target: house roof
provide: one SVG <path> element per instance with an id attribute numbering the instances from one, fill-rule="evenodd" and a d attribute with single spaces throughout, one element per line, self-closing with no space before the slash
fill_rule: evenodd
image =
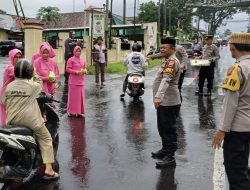
<path id="1" fill-rule="evenodd" d="M 79 28 L 89 27 L 89 16 L 90 14 L 86 12 L 74 12 L 72 13 L 61 13 L 61 17 L 60 21 L 56 22 L 57 23 L 53 23 L 44 26 L 44 29 L 67 29 L 72 28 L 70 29 Z"/>

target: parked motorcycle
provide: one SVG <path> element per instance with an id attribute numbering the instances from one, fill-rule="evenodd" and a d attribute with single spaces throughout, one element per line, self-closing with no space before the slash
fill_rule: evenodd
<path id="1" fill-rule="evenodd" d="M 10 186 L 15 185 L 17 180 L 22 183 L 36 173 L 35 171 L 44 171 L 44 166 L 39 148 L 36 137 L 31 129 L 20 126 L 7 126 L 0 129 L 0 183 L 4 183 L 2 190 Z M 55 159 L 57 153 L 59 142 L 58 128 L 59 126 L 59 118 L 53 107 L 53 102 L 59 102 L 50 95 L 45 93 L 41 93 L 37 99 L 41 112 L 45 119 L 45 124 L 52 137 L 54 153 Z M 53 166 L 55 170 L 59 171 L 59 165 L 56 159 Z"/>
<path id="2" fill-rule="evenodd" d="M 132 97 L 134 101 L 138 101 L 140 96 L 142 96 L 144 93 L 144 86 L 145 78 L 142 73 L 133 73 L 129 75 L 128 80 L 128 87 L 127 94 L 131 97 Z"/>

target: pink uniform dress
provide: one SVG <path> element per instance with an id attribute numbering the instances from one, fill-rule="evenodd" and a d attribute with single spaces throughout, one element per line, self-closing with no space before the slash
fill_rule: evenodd
<path id="1" fill-rule="evenodd" d="M 3 75 L 3 84 L 0 91 L 0 125 L 6 125 L 6 112 L 5 107 L 2 101 L 2 97 L 5 91 L 8 84 L 15 80 L 14 71 L 14 59 L 15 55 L 19 53 L 22 54 L 20 50 L 16 49 L 14 49 L 9 52 L 9 56 L 10 62 L 5 69 Z"/>
<path id="2" fill-rule="evenodd" d="M 78 75 L 77 72 L 78 71 L 82 69 L 86 68 L 85 60 L 75 55 L 77 50 L 82 48 L 78 47 L 77 45 L 74 49 L 74 56 L 70 58 L 67 62 L 67 65 L 66 70 L 69 74 L 68 91 L 68 97 L 67 112 L 68 114 L 79 115 L 85 114 L 84 106 L 85 96 L 85 88 L 84 75 Z"/>
<path id="3" fill-rule="evenodd" d="M 54 58 L 56 55 L 55 50 L 46 42 L 42 42 L 40 46 L 40 51 L 41 49 L 44 45 L 48 45 L 50 48 L 49 52 L 49 56 L 50 58 Z M 39 52 L 37 53 L 35 53 L 32 57 L 31 63 L 32 63 L 33 65 L 36 60 L 37 59 L 41 57 L 41 53 Z"/>
<path id="4" fill-rule="evenodd" d="M 47 80 L 49 76 L 50 72 L 54 72 L 55 76 L 55 79 L 58 80 L 60 74 L 59 73 L 58 65 L 57 64 L 53 59 L 49 58 L 46 61 L 42 56 L 43 52 L 46 50 L 50 51 L 50 46 L 46 45 L 44 45 L 41 49 L 40 54 L 41 56 L 34 61 L 36 62 L 33 63 L 35 70 L 37 74 L 43 81 L 43 92 L 45 92 L 53 95 L 56 92 L 55 83 L 52 83 Z"/>

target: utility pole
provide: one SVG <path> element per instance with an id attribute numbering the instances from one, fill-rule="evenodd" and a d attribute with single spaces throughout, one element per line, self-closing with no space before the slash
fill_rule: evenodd
<path id="1" fill-rule="evenodd" d="M 105 11 L 105 45 L 107 48 L 108 42 L 107 43 L 108 40 L 108 27 L 106 26 L 108 26 L 109 12 L 109 0 L 106 0 Z"/>
<path id="2" fill-rule="evenodd" d="M 167 9 L 166 11 L 167 7 L 167 0 L 164 0 L 163 5 L 163 10 L 164 14 L 162 15 L 164 15 L 163 22 L 163 35 L 167 34 L 166 33 L 166 26 L 167 20 L 166 22 L 167 18 L 166 20 L 167 16 Z"/>
<path id="3" fill-rule="evenodd" d="M 161 0 L 159 0 L 158 5 L 158 20 L 157 27 L 158 33 L 161 33 L 161 23 L 160 25 L 161 19 Z"/>
<path id="4" fill-rule="evenodd" d="M 125 26 L 126 22 L 126 0 L 123 0 L 123 23 Z M 123 29 L 123 34 L 125 37 L 125 29 Z"/>

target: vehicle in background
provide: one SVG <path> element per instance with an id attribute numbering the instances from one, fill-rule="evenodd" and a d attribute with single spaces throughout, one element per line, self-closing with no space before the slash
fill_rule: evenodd
<path id="1" fill-rule="evenodd" d="M 23 42 L 21 41 L 10 40 L 6 40 L 4 41 L 0 41 L 0 55 L 4 56 L 8 55 L 9 51 L 15 48 L 19 49 L 24 55 L 24 49 Z"/>
<path id="2" fill-rule="evenodd" d="M 3 57 L 4 56 L 8 55 L 9 51 L 15 48 L 16 46 L 15 41 L 13 40 L 7 40 L 5 41 L 0 41 L 0 53 Z"/>
<path id="3" fill-rule="evenodd" d="M 24 45 L 22 41 L 16 41 L 15 44 L 15 48 L 19 49 L 22 53 L 24 56 Z"/>
<path id="4" fill-rule="evenodd" d="M 190 42 L 184 42 L 179 44 L 184 47 L 189 57 L 192 57 L 193 53 L 193 44 Z"/>

